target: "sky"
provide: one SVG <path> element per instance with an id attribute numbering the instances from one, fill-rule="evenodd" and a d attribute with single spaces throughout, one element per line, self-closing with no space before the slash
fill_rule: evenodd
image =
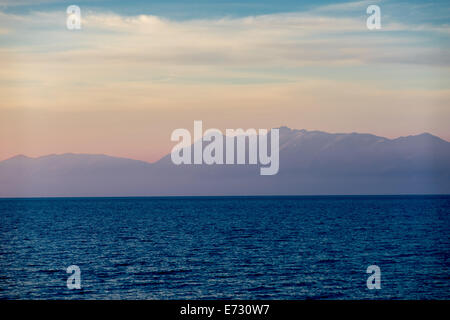
<path id="1" fill-rule="evenodd" d="M 156 1 L 62 1 L 0 0 L 0 160 L 20 154 L 31 156 L 65 153 L 99 153 L 154 162 L 170 151 L 174 144 L 170 139 L 171 132 L 179 127 L 193 130 L 193 120 L 202 120 L 204 128 L 269 128 L 287 126 L 292 128 L 333 132 L 352 132 L 371 133 L 392 138 L 428 132 L 450 141 L 450 4 L 446 1 L 253 1 L 176 0 Z M 67 30 L 66 7 L 77 4 L 81 10 L 81 30 Z M 381 8 L 381 30 L 368 30 L 366 8 L 374 3 Z"/>

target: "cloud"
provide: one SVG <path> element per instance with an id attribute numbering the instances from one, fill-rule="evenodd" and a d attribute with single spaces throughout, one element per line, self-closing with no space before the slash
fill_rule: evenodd
<path id="1" fill-rule="evenodd" d="M 15 7 L 33 5 L 37 5 L 50 3 L 54 3 L 61 2 L 61 0 L 0 0 L 0 8 L 2 7 L 6 8 L 7 7 Z"/>
<path id="2" fill-rule="evenodd" d="M 311 11 L 317 12 L 326 13 L 326 12 L 334 14 L 345 12 L 353 12 L 357 10 L 364 13 L 366 8 L 371 5 L 380 5 L 384 2 L 381 0 L 365 0 L 359 1 L 348 2 L 333 4 L 318 6 Z"/>
<path id="3" fill-rule="evenodd" d="M 100 59 L 107 63 L 126 59 L 141 63 L 160 66 L 214 66 L 235 68 L 244 67 L 264 68 L 271 67 L 294 67 L 312 65 L 354 65 L 377 62 L 388 63 L 400 63 L 402 55 L 408 63 L 426 64 L 447 63 L 447 59 L 436 59 L 436 52 L 429 48 L 423 49 L 419 39 L 409 36 L 402 38 L 389 31 L 411 31 L 408 27 L 400 24 L 387 25 L 382 32 L 383 37 L 367 30 L 362 19 L 310 15 L 312 13 L 298 13 L 263 15 L 240 18 L 207 19 L 183 21 L 174 21 L 148 15 L 130 16 L 89 12 L 83 12 L 82 30 L 73 32 L 65 30 L 65 12 L 36 12 L 23 16 L 0 13 L 4 25 L 12 26 L 13 30 L 9 40 L 14 44 L 6 47 L 11 50 L 39 54 L 31 59 L 44 59 L 48 57 L 52 62 L 64 59 L 86 63 Z M 419 30 L 432 31 L 447 31 L 445 26 L 432 29 L 421 25 Z M 377 52 L 384 58 L 378 59 L 372 52 Z M 13 45 L 20 42 L 20 47 Z"/>
<path id="4" fill-rule="evenodd" d="M 263 15 L 239 18 L 199 19 L 177 21 L 149 15 L 123 16 L 112 13 L 82 12 L 82 30 L 70 31 L 65 28 L 66 13 L 62 12 L 35 12 L 23 15 L 0 12 L 0 30 L 7 25 L 9 29 L 4 36 L 5 42 L 0 48 L 0 60 L 9 62 L 0 69 L 0 95 L 4 97 L 2 104 L 31 106 L 60 105 L 77 107 L 68 97 L 74 92 L 82 96 L 84 106 L 90 101 L 98 108 L 103 104 L 109 105 L 131 101 L 136 107 L 147 104 L 145 89 L 171 85 L 166 92 L 179 92 L 180 86 L 216 84 L 224 86 L 231 85 L 301 83 L 311 79 L 322 79 L 344 82 L 351 78 L 367 85 L 381 86 L 391 84 L 397 87 L 409 83 L 411 74 L 400 69 L 400 65 L 415 66 L 417 82 L 429 86 L 441 79 L 437 89 L 449 84 L 448 69 L 450 64 L 448 48 L 438 46 L 412 33 L 398 35 L 397 31 L 409 29 L 401 24 L 393 24 L 380 33 L 368 31 L 363 20 L 356 18 L 320 16 L 310 12 Z M 398 74 L 383 80 L 382 66 L 395 67 Z M 366 68 L 365 73 L 355 73 L 355 68 Z M 48 95 L 59 97 L 46 102 Z M 127 99 L 110 98 L 119 95 Z M 137 98 L 128 94 L 133 91 Z M 318 72 L 327 68 L 327 72 Z"/>
<path id="5" fill-rule="evenodd" d="M 100 93 L 106 87 L 120 85 L 124 87 L 172 83 L 176 85 L 217 83 L 223 85 L 233 84 L 292 83 L 302 82 L 306 79 L 327 79 L 331 77 L 336 81 L 342 81 L 352 77 L 355 68 L 367 68 L 366 75 L 354 74 L 356 81 L 370 83 L 369 78 L 374 77 L 373 84 L 391 83 L 389 78 L 383 81 L 379 69 L 396 67 L 399 74 L 407 74 L 398 67 L 402 65 L 413 66 L 422 84 L 433 84 L 436 77 L 442 80 L 439 89 L 448 84 L 448 74 L 444 72 L 450 65 L 448 45 L 430 40 L 429 34 L 421 37 L 417 30 L 438 33 L 437 39 L 445 38 L 441 33 L 446 27 L 409 26 L 394 22 L 383 27 L 380 32 L 367 31 L 364 19 L 321 15 L 317 8 L 310 12 L 303 12 L 252 16 L 240 18 L 198 19 L 179 21 L 149 15 L 123 16 L 117 14 L 82 11 L 82 29 L 78 31 L 68 31 L 65 26 L 66 12 L 34 12 L 22 15 L 0 12 L 0 31 L 5 30 L 3 37 L 5 41 L 0 47 L 0 60 L 9 62 L 0 71 L 1 91 L 13 90 L 27 90 L 31 97 L 54 87 L 63 92 L 96 87 Z M 322 10 L 340 10 L 365 5 L 363 1 L 334 7 L 323 7 Z M 395 86 L 399 86 L 401 77 L 397 76 Z M 317 72 L 325 68 L 329 68 L 329 73 Z M 403 83 L 410 83 L 409 74 Z"/>

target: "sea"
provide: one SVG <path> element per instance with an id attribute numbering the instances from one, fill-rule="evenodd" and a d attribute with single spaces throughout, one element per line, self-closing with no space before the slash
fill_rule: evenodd
<path id="1" fill-rule="evenodd" d="M 450 195 L 409 195 L 395 196 L 181 197 L 0 199 L 0 299 L 450 299 Z M 367 281 L 374 274 L 366 271 L 369 266 L 378 266 L 379 288 L 369 289 Z M 78 266 L 79 289 L 70 287 L 74 280 L 70 266 Z"/>

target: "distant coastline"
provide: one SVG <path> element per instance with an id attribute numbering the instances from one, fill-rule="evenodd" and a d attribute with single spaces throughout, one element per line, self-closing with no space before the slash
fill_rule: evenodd
<path id="1" fill-rule="evenodd" d="M 55 197 L 134 197 L 157 196 L 261 196 L 361 195 L 450 194 L 450 143 L 435 136 L 427 134 L 390 139 L 367 134 L 333 134 L 317 131 L 298 130 L 280 127 L 280 139 L 279 172 L 273 176 L 259 176 L 259 165 L 250 164 L 237 166 L 229 165 L 174 165 L 168 155 L 153 163 L 104 155 L 78 154 L 51 155 L 37 158 L 18 156 L 0 162 L 0 198 Z"/>

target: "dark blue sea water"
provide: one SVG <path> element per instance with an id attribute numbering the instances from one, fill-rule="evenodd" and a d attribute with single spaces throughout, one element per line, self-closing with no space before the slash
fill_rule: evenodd
<path id="1" fill-rule="evenodd" d="M 18 299 L 315 299 L 450 299 L 450 196 L 387 196 L 360 197 L 151 198 L 0 199 L 0 298 Z M 367 290 L 366 267 L 377 264 L 381 270 L 381 290 Z M 81 290 L 68 290 L 66 267 L 77 264 L 81 270 Z"/>

